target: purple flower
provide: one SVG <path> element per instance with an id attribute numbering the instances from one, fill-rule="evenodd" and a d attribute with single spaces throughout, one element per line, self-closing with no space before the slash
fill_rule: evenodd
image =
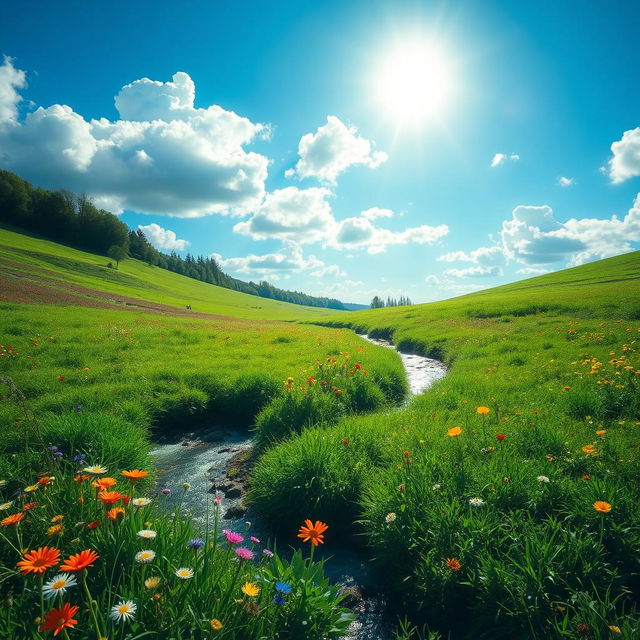
<path id="1" fill-rule="evenodd" d="M 235 549 L 235 553 L 241 560 L 252 560 L 254 556 L 253 552 L 249 549 L 245 547 L 238 547 Z"/>
<path id="2" fill-rule="evenodd" d="M 273 558 L 274 555 L 273 552 L 268 549 L 264 548 L 262 552 L 267 558 Z"/>
<path id="3" fill-rule="evenodd" d="M 73 458 L 73 462 L 74 462 L 81 465 L 86 463 L 86 455 L 84 454 L 76 454 Z"/>
<path id="4" fill-rule="evenodd" d="M 54 453 L 58 451 L 58 447 L 54 445 L 50 446 L 49 445 L 48 450 L 53 453 Z"/>
<path id="5" fill-rule="evenodd" d="M 60 458 L 63 456 L 63 453 L 59 451 L 57 451 L 53 453 L 54 457 L 59 459 Z"/>
<path id="6" fill-rule="evenodd" d="M 171 493 L 171 489 L 167 488 L 163 488 L 161 491 L 161 492 L 163 495 L 167 495 Z"/>
<path id="7" fill-rule="evenodd" d="M 200 549 L 205 546 L 205 541 L 201 538 L 193 538 L 188 541 L 188 547 L 196 551 Z"/>
<path id="8" fill-rule="evenodd" d="M 238 544 L 244 541 L 243 536 L 237 533 L 225 529 L 223 532 L 225 535 L 227 541 L 231 544 Z"/>
<path id="9" fill-rule="evenodd" d="M 253 544 L 257 544 L 260 543 L 260 539 L 254 536 L 253 535 L 250 539 L 250 540 Z"/>

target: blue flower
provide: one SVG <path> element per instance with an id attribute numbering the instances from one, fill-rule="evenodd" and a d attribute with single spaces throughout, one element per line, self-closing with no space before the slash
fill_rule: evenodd
<path id="1" fill-rule="evenodd" d="M 289 584 L 281 582 L 277 582 L 275 585 L 276 590 L 282 594 L 287 594 L 291 593 L 292 588 Z"/>
<path id="2" fill-rule="evenodd" d="M 277 606 L 281 606 L 285 604 L 286 602 L 285 598 L 281 595 L 280 594 L 276 594 L 273 599 L 273 601 Z"/>
<path id="3" fill-rule="evenodd" d="M 78 464 L 84 464 L 86 461 L 86 455 L 84 454 L 76 454 L 73 458 L 73 462 L 77 463 Z"/>
<path id="4" fill-rule="evenodd" d="M 193 538 L 188 541 L 188 547 L 194 550 L 198 550 L 205 546 L 205 542 L 203 539 L 199 538 Z"/>

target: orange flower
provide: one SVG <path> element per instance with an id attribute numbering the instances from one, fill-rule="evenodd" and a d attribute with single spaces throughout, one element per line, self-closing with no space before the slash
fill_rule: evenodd
<path id="1" fill-rule="evenodd" d="M 23 511 L 31 510 L 32 509 L 38 506 L 36 502 L 30 502 L 25 504 L 22 507 Z"/>
<path id="2" fill-rule="evenodd" d="M 51 526 L 47 529 L 47 535 L 52 536 L 62 536 L 64 532 L 64 526 L 60 524 L 56 524 Z"/>
<path id="3" fill-rule="evenodd" d="M 603 501 L 597 501 L 593 503 L 593 508 L 597 511 L 601 513 L 608 513 L 611 511 L 612 507 L 610 503 Z"/>
<path id="4" fill-rule="evenodd" d="M 49 568 L 59 563 L 59 559 L 60 551 L 53 547 L 43 546 L 34 551 L 29 551 L 23 555 L 23 559 L 17 563 L 20 572 L 26 575 L 30 573 L 39 574 L 44 573 Z"/>
<path id="5" fill-rule="evenodd" d="M 148 476 L 148 472 L 142 470 L 134 469 L 129 471 L 126 470 L 121 472 L 122 475 L 129 479 L 132 484 L 134 484 L 140 479 Z"/>
<path id="6" fill-rule="evenodd" d="M 57 523 L 63 521 L 65 516 L 61 514 L 54 516 L 51 520 L 52 523 Z"/>
<path id="7" fill-rule="evenodd" d="M 74 482 L 82 483 L 86 481 L 90 478 L 90 474 L 77 474 L 74 478 Z"/>
<path id="8" fill-rule="evenodd" d="M 92 566 L 99 557 L 99 555 L 94 550 L 85 550 L 77 554 L 71 555 L 60 567 L 61 571 L 67 571 L 76 572 L 86 568 Z"/>
<path id="9" fill-rule="evenodd" d="M 483 415 L 490 413 L 490 408 L 489 408 L 485 406 L 478 406 L 476 410 L 478 414 Z"/>
<path id="10" fill-rule="evenodd" d="M 86 525 L 88 529 L 92 530 L 96 528 L 100 525 L 100 521 L 94 521 L 87 523 L 87 525 Z"/>
<path id="11" fill-rule="evenodd" d="M 117 484 L 117 482 L 114 478 L 108 477 L 103 477 L 105 478 L 100 478 L 92 482 L 91 486 L 100 490 L 101 491 L 107 491 L 111 487 Z"/>
<path id="12" fill-rule="evenodd" d="M 456 427 L 448 429 L 447 434 L 450 437 L 456 437 L 460 436 L 462 432 L 462 428 L 460 427 Z"/>
<path id="13" fill-rule="evenodd" d="M 586 445 L 582 447 L 582 450 L 585 454 L 590 455 L 594 455 L 598 452 L 597 451 L 596 447 L 593 445 Z"/>
<path id="14" fill-rule="evenodd" d="M 453 572 L 456 572 L 460 570 L 462 565 L 461 565 L 460 561 L 456 558 L 447 558 L 445 562 L 446 567 Z"/>
<path id="15" fill-rule="evenodd" d="M 116 502 L 124 498 L 124 495 L 116 491 L 102 491 L 98 493 L 98 497 L 104 504 L 108 505 L 112 505 Z"/>
<path id="16" fill-rule="evenodd" d="M 40 625 L 40 630 L 50 630 L 54 631 L 54 636 L 57 635 L 67 627 L 71 627 L 79 623 L 73 617 L 77 612 L 79 608 L 77 605 L 72 606 L 68 603 L 65 603 L 62 607 L 51 609 L 45 616 L 45 621 Z"/>
<path id="17" fill-rule="evenodd" d="M 13 514 L 4 518 L 4 519 L 0 521 L 0 526 L 6 526 L 17 525 L 21 521 L 24 516 L 24 512 L 18 512 L 20 513 Z"/>
<path id="18" fill-rule="evenodd" d="M 45 486 L 51 483 L 54 479 L 53 477 L 47 476 L 42 476 L 36 483 L 42 486 Z"/>
<path id="19" fill-rule="evenodd" d="M 124 517 L 125 513 L 125 509 L 122 507 L 115 507 L 106 512 L 107 517 L 111 520 L 115 521 L 120 516 Z"/>
<path id="20" fill-rule="evenodd" d="M 300 538 L 305 542 L 311 541 L 314 546 L 316 546 L 320 543 L 324 543 L 324 531 L 328 530 L 328 525 L 320 521 L 316 521 L 314 525 L 309 519 L 305 519 L 305 525 L 300 527 L 300 533 L 296 536 Z"/>

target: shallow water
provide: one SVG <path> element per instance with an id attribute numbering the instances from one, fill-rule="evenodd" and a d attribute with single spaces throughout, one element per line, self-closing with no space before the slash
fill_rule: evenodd
<path id="1" fill-rule="evenodd" d="M 158 489 L 166 486 L 173 490 L 166 500 L 172 506 L 181 502 L 199 527 L 205 528 L 207 524 L 207 513 L 211 506 L 214 494 L 208 493 L 215 478 L 222 480 L 225 467 L 230 459 L 238 452 L 251 447 L 253 438 L 249 432 L 226 431 L 221 439 L 220 428 L 216 427 L 215 431 L 198 433 L 198 439 L 181 443 L 157 444 L 152 451 L 159 473 Z M 385 612 L 385 603 L 376 583 L 378 579 L 364 555 L 356 550 L 334 547 L 325 553 L 330 559 L 325 566 L 326 574 L 333 581 L 349 587 L 357 587 L 363 595 L 362 605 L 357 612 L 358 618 L 349 628 L 343 640 L 387 640 L 391 635 L 394 621 Z M 413 354 L 400 353 L 409 384 L 410 398 L 423 392 L 446 374 L 446 367 L 439 361 Z M 247 522 L 251 522 L 251 533 L 265 540 L 269 533 L 260 529 L 260 523 L 253 521 L 250 509 L 241 519 L 222 519 L 221 527 L 245 531 Z M 222 498 L 222 514 L 242 501 L 241 497 L 233 499 Z M 396 348 L 388 341 L 370 338 L 366 335 L 361 335 L 369 342 L 392 349 Z M 180 488 L 183 482 L 187 482 L 192 486 L 184 493 Z"/>

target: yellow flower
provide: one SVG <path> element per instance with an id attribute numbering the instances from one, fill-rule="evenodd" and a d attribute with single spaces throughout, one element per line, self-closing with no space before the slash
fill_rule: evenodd
<path id="1" fill-rule="evenodd" d="M 449 429 L 448 428 L 447 435 L 450 437 L 455 437 L 459 436 L 462 432 L 462 428 L 460 427 L 454 427 Z"/>
<path id="2" fill-rule="evenodd" d="M 52 536 L 62 536 L 64 532 L 64 528 L 61 524 L 57 524 L 48 528 L 47 533 L 47 535 Z"/>
<path id="3" fill-rule="evenodd" d="M 213 630 L 218 631 L 223 628 L 223 623 L 222 625 L 221 621 L 216 618 L 215 618 L 210 621 L 210 625 Z"/>
<path id="4" fill-rule="evenodd" d="M 594 502 L 593 507 L 596 511 L 603 513 L 608 513 L 611 511 L 612 507 L 608 502 L 602 501 L 598 501 Z"/>
<path id="5" fill-rule="evenodd" d="M 596 435 L 601 436 L 606 434 L 608 432 L 604 429 L 600 429 L 600 430 L 595 431 Z"/>
<path id="6" fill-rule="evenodd" d="M 251 597 L 255 597 L 259 595 L 261 589 L 254 583 L 249 582 L 245 582 L 241 589 L 244 594 Z"/>
<path id="7" fill-rule="evenodd" d="M 152 576 L 154 577 L 147 578 L 144 583 L 145 587 L 149 589 L 153 589 L 157 587 L 160 583 L 160 578 L 156 576 Z"/>
<path id="8" fill-rule="evenodd" d="M 582 450 L 585 454 L 590 455 L 594 455 L 598 452 L 597 451 L 596 447 L 593 445 L 586 445 L 582 447 Z"/>
<path id="9" fill-rule="evenodd" d="M 613 633 L 620 634 L 621 632 L 621 628 L 615 625 L 609 625 L 609 627 L 608 627 Z"/>
<path id="10" fill-rule="evenodd" d="M 61 514 L 54 516 L 51 520 L 52 523 L 57 523 L 61 522 L 64 518 L 65 516 Z"/>
<path id="11" fill-rule="evenodd" d="M 479 406 L 476 410 L 478 414 L 483 415 L 485 415 L 489 413 L 490 412 L 490 408 L 483 406 Z"/>
<path id="12" fill-rule="evenodd" d="M 29 493 L 37 490 L 39 485 L 37 484 L 33 485 L 31 485 L 27 487 L 25 487 L 24 491 L 25 493 Z"/>

